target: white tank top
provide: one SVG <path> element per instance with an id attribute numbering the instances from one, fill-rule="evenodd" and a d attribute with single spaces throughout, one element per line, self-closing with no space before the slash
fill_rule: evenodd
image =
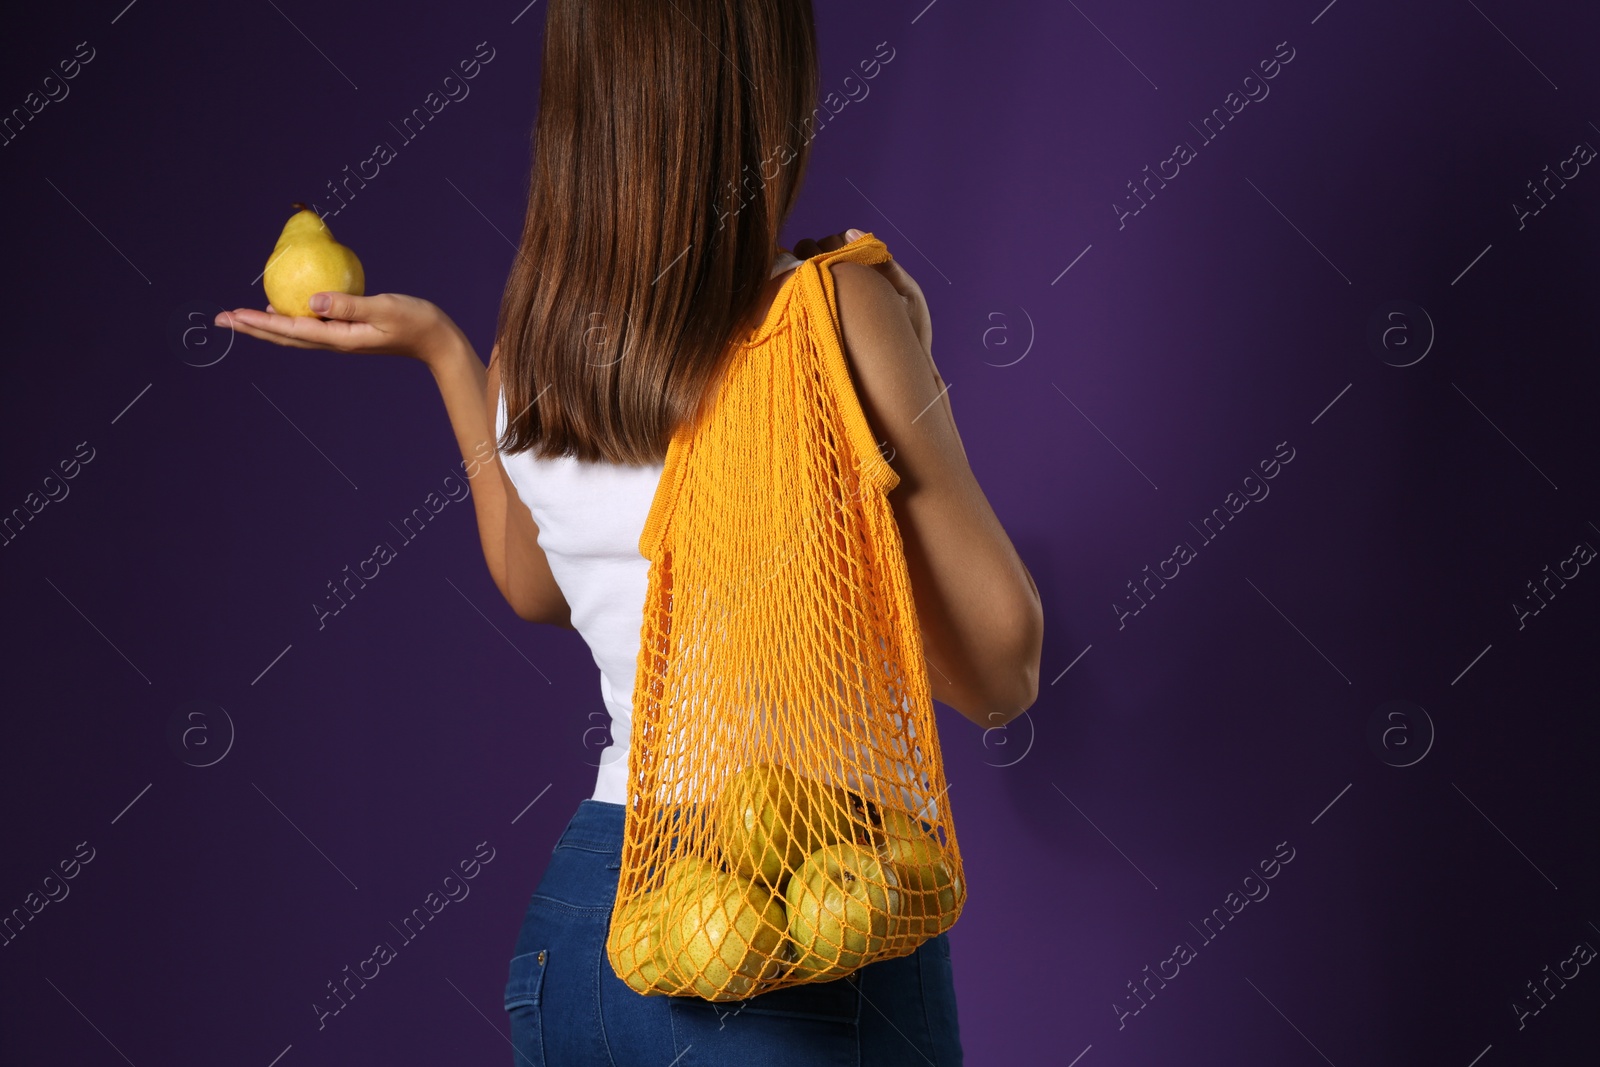
<path id="1" fill-rule="evenodd" d="M 639 552 L 639 539 L 660 480 L 663 464 L 628 465 L 581 461 L 573 457 L 537 458 L 530 452 L 510 454 L 501 451 L 500 461 L 538 528 L 538 543 L 571 610 L 571 623 L 586 642 L 599 669 L 601 696 L 610 727 L 611 742 L 600 749 L 588 742 L 601 736 L 601 712 L 594 712 L 573 730 L 581 732 L 586 748 L 598 752 L 598 774 L 592 800 L 625 804 L 632 690 L 636 672 L 649 563 Z M 802 262 L 792 254 L 781 250 L 770 276 L 776 276 Z M 503 390 L 496 415 L 496 435 L 504 432 L 508 419 Z"/>

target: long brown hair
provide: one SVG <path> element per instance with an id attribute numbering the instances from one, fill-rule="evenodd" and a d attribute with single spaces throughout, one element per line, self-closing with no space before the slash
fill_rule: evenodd
<path id="1" fill-rule="evenodd" d="M 738 329 L 754 314 L 777 250 L 778 233 L 798 197 L 812 137 L 818 76 L 811 0 L 549 0 L 528 207 L 518 252 L 505 287 L 496 332 L 508 426 L 497 444 L 504 451 L 632 464 L 661 461 L 674 431 L 701 414 Z"/>

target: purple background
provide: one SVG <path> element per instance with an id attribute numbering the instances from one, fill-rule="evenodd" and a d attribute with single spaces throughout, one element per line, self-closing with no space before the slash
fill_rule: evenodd
<path id="1" fill-rule="evenodd" d="M 1582 941 L 1597 946 L 1595 654 L 1600 584 L 1587 567 L 1521 627 L 1512 604 L 1581 542 L 1597 545 L 1595 235 L 1600 179 L 1588 165 L 1518 227 L 1527 183 L 1600 137 L 1594 15 L 1577 5 L 1302 3 L 819 3 L 823 90 L 868 92 L 825 123 L 786 243 L 859 225 L 881 237 L 928 293 L 939 361 L 974 469 L 1046 599 L 1040 700 L 1007 730 L 985 733 L 941 706 L 945 758 L 971 893 L 951 938 L 969 1063 L 1531 1065 L 1592 1056 L 1600 978 L 1589 965 L 1520 1027 L 1512 1004 Z M 520 622 L 494 591 L 467 501 L 451 503 L 323 630 L 310 606 L 460 466 L 428 372 L 402 360 L 289 349 L 203 327 L 217 307 L 266 303 L 256 277 L 290 208 L 360 161 L 482 41 L 495 58 L 330 224 L 366 263 L 369 290 L 420 294 L 444 306 L 485 354 L 525 195 L 544 5 L 276 1 L 233 8 L 100 0 L 31 8 L 0 41 L 0 108 L 14 108 L 86 39 L 95 57 L 0 153 L 8 210 L 3 508 L 9 514 L 85 441 L 94 458 L 0 552 L 6 613 L 1 914 L 19 906 L 84 841 L 95 857 L 0 953 L 0 1063 L 283 1064 L 506 1062 L 501 986 L 522 911 L 564 822 L 592 786 L 603 719 L 596 668 L 577 634 Z M 496 858 L 320 1032 L 312 1004 L 484 840 Z M 1209 944 L 1193 928 L 1283 841 L 1295 859 Z M 1210 144 L 1191 129 L 1282 42 L 1295 56 Z M 1211 544 L 1192 529 L 1283 442 L 1295 457 Z M 1182 138 L 1198 155 L 1120 228 L 1113 205 Z M 1121 627 L 1114 606 L 1183 539 L 1198 555 Z M 1138 1012 L 1128 985 L 1184 941 L 1198 954 Z M 1375 744 L 1368 729 L 1390 700 L 1413 707 Z M 845 80 L 886 41 L 894 56 L 870 82 Z M 1410 302 L 1382 345 L 1367 334 L 1396 301 Z M 208 710 L 184 745 L 169 727 L 195 706 Z"/>

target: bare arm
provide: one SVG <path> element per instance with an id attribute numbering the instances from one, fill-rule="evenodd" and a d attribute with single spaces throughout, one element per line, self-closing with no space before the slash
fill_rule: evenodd
<path id="1" fill-rule="evenodd" d="M 843 339 L 864 413 L 878 440 L 887 440 L 900 481 L 890 494 L 905 550 L 934 697 L 983 727 L 1004 725 L 1036 700 L 1043 633 L 1042 609 L 1037 589 L 976 480 L 957 432 L 947 391 L 928 352 L 922 347 L 897 288 L 874 266 L 846 261 L 832 266 Z"/>
<path id="2" fill-rule="evenodd" d="M 457 329 L 426 360 L 439 388 L 469 475 L 482 548 L 489 571 L 504 598 L 521 619 L 571 628 L 570 610 L 537 541 L 539 530 L 503 468 L 494 445 L 494 419 L 498 404 L 498 362 L 494 351 L 487 371 L 464 335 Z"/>
<path id="3" fill-rule="evenodd" d="M 244 307 L 218 313 L 215 322 L 239 332 L 290 347 L 403 356 L 424 363 L 435 377 L 463 458 L 486 562 L 496 586 L 520 618 L 571 628 L 570 611 L 537 541 L 539 530 L 503 469 L 495 443 L 494 423 L 498 405 L 497 365 L 493 353 L 487 373 L 466 335 L 438 306 L 424 299 L 393 293 L 359 296 L 338 292 L 315 294 L 328 299 L 316 316 L 285 316 L 268 306 L 266 312 Z"/>

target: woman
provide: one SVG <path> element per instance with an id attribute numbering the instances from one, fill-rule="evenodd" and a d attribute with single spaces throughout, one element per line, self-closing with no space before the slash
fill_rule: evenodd
<path id="1" fill-rule="evenodd" d="M 811 0 L 553 0 L 548 6 L 529 205 L 487 369 L 457 325 L 433 303 L 404 295 L 317 294 L 318 320 L 238 308 L 217 322 L 282 345 L 411 356 L 432 370 L 469 471 L 483 552 L 494 581 L 518 617 L 579 630 L 594 653 L 613 730 L 592 797 L 580 803 L 529 903 L 513 956 L 505 998 L 519 1065 L 682 1065 L 960 1064 L 961 1056 L 947 935 L 924 942 L 913 955 L 874 963 L 839 981 L 791 987 L 729 1004 L 632 992 L 614 973 L 603 949 L 620 868 L 631 701 L 648 567 L 637 546 L 671 435 L 706 402 L 730 344 L 754 333 L 801 259 L 840 247 L 857 231 L 778 248 L 778 234 L 799 193 L 818 85 Z M 955 427 L 947 393 L 931 358 L 931 323 L 919 285 L 896 262 L 832 265 L 842 338 L 863 411 L 901 477 L 891 496 L 911 575 L 933 696 L 984 728 L 1003 725 L 1035 700 L 1043 626 L 1037 590 L 973 477 Z"/>

